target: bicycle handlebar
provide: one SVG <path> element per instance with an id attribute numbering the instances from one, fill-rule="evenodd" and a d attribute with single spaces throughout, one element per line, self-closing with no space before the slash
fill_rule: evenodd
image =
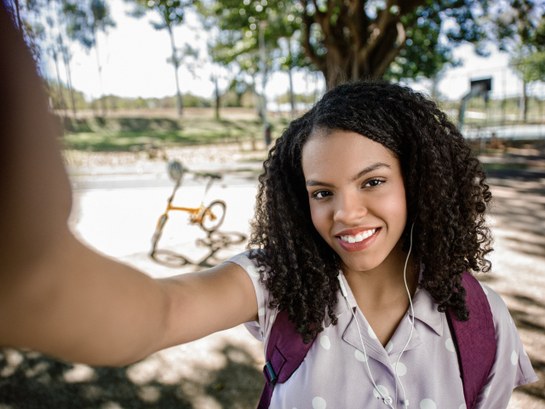
<path id="1" fill-rule="evenodd" d="M 193 173 L 196 178 L 208 178 L 212 180 L 218 180 L 222 179 L 222 175 L 218 173 L 206 172 L 192 172 L 184 166 L 183 167 L 182 163 L 176 160 L 174 160 L 169 162 L 167 167 L 169 175 L 174 181 L 179 183 L 184 173 Z"/>

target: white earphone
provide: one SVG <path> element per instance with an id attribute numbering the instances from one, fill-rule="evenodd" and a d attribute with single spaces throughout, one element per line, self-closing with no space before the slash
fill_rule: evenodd
<path id="1" fill-rule="evenodd" d="M 407 282 L 407 274 L 406 274 L 408 262 L 412 251 L 414 223 L 413 221 L 410 231 L 410 238 L 409 249 L 404 264 L 403 275 L 405 288 L 408 296 L 410 313 L 408 317 L 411 326 L 409 336 L 402 350 L 399 354 L 394 367 L 394 373 L 397 380 L 395 394 L 395 400 L 392 399 L 392 397 L 384 395 L 381 389 L 379 389 L 373 376 L 368 362 L 368 358 L 360 327 L 354 309 L 351 308 L 348 299 L 348 293 L 340 271 L 337 276 L 339 283 L 341 293 L 344 298 L 348 308 L 352 313 L 355 322 L 357 327 L 365 359 L 366 368 L 371 381 L 375 389 L 379 395 L 377 398 L 381 398 L 386 405 L 392 409 L 397 409 L 397 388 L 398 382 L 401 387 L 404 398 L 402 402 L 404 408 L 409 408 L 409 403 L 404 386 L 397 372 L 397 367 L 403 354 L 406 350 L 412 338 L 414 327 L 414 309 L 410 292 Z M 395 402 L 395 406 L 392 405 Z"/>

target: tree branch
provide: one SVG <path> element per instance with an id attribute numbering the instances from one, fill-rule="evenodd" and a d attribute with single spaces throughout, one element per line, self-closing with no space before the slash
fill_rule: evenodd
<path id="1" fill-rule="evenodd" d="M 366 47 L 362 48 L 357 57 L 358 65 L 365 63 L 376 50 L 378 48 L 387 48 L 394 47 L 393 53 L 397 54 L 399 50 L 395 51 L 396 43 L 391 43 L 391 41 L 385 41 L 387 34 L 391 34 L 394 29 L 399 35 L 400 31 L 398 26 L 402 28 L 403 36 L 396 35 L 397 40 L 402 39 L 403 43 L 406 37 L 405 30 L 400 21 L 400 17 L 414 11 L 419 5 L 424 4 L 425 0 L 410 0 L 406 1 L 388 0 L 385 8 L 376 19 L 376 24 L 371 24 L 369 28 L 373 28 L 368 38 L 368 42 Z M 392 7 L 396 6 L 400 9 L 397 13 L 392 13 Z M 398 48 L 401 43 L 397 43 Z"/>
<path id="2" fill-rule="evenodd" d="M 319 56 L 316 52 L 310 41 L 311 35 L 311 28 L 314 23 L 314 17 L 308 14 L 308 2 L 305 0 L 301 0 L 303 8 L 303 15 L 302 44 L 306 54 L 310 59 L 317 67 L 317 68 L 323 72 L 325 68 L 325 63 L 324 58 Z"/>
<path id="3" fill-rule="evenodd" d="M 388 49 L 382 56 L 377 59 L 379 62 L 375 69 L 373 71 L 372 76 L 375 78 L 379 78 L 383 76 L 389 66 L 399 54 L 399 53 L 405 44 L 406 36 L 406 32 L 402 23 L 398 22 L 396 25 L 397 33 L 396 39 L 394 42 L 394 46 Z"/>
<path id="4" fill-rule="evenodd" d="M 352 35 L 352 57 L 353 55 L 352 64 L 352 72 L 351 74 L 352 78 L 359 78 L 360 65 L 358 59 L 359 50 L 363 48 L 367 38 L 368 38 L 368 24 L 369 20 L 364 9 L 365 0 L 351 0 L 347 8 L 347 25 Z"/>
<path id="5" fill-rule="evenodd" d="M 370 31 L 367 38 L 368 40 L 366 46 L 361 48 L 358 56 L 355 57 L 358 65 L 366 61 L 374 50 L 382 41 L 386 33 L 387 26 L 391 24 L 393 20 L 397 20 L 398 16 L 391 13 L 390 10 L 396 1 L 397 0 L 388 0 L 384 9 L 377 17 L 374 24 L 369 25 Z"/>

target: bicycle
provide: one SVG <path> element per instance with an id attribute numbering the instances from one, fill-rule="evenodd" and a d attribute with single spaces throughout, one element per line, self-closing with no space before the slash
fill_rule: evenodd
<path id="1" fill-rule="evenodd" d="M 178 161 L 171 161 L 168 165 L 168 173 L 170 177 L 175 183 L 173 190 L 167 200 L 167 205 L 163 214 L 159 217 L 152 239 L 152 246 L 150 256 L 155 259 L 157 254 L 157 246 L 162 234 L 165 225 L 169 218 L 169 212 L 174 211 L 184 212 L 189 214 L 189 223 L 198 225 L 202 230 L 206 232 L 209 238 L 220 227 L 224 220 L 226 209 L 226 203 L 221 200 L 214 200 L 207 205 L 204 204 L 204 199 L 210 188 L 214 182 L 222 178 L 221 174 L 211 173 L 206 173 L 192 172 L 197 177 L 203 177 L 208 179 L 205 189 L 202 201 L 198 207 L 189 207 L 173 205 L 173 201 L 178 190 L 181 185 L 184 174 L 189 171 Z"/>

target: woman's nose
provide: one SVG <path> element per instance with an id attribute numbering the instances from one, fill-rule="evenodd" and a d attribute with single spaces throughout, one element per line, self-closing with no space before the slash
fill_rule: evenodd
<path id="1" fill-rule="evenodd" d="M 349 225 L 358 221 L 368 213 L 367 205 L 361 196 L 353 193 L 347 193 L 343 194 L 338 194 L 336 198 L 336 205 L 334 213 L 334 221 Z"/>

